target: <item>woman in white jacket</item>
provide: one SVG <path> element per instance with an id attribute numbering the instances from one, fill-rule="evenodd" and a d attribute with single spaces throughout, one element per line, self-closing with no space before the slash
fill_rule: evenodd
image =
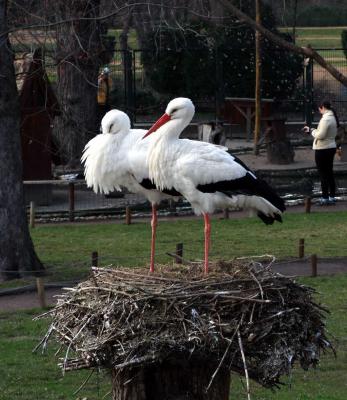
<path id="1" fill-rule="evenodd" d="M 314 139 L 312 148 L 315 152 L 315 161 L 319 174 L 321 183 L 322 197 L 320 201 L 321 205 L 335 204 L 336 200 L 335 196 L 336 186 L 333 171 L 333 162 L 336 151 L 336 144 L 335 140 L 337 133 L 337 129 L 339 126 L 339 121 L 335 110 L 333 110 L 329 101 L 323 101 L 318 108 L 322 116 L 318 125 L 317 129 L 311 129 L 306 125 L 303 130 L 307 133 L 311 133 Z"/>

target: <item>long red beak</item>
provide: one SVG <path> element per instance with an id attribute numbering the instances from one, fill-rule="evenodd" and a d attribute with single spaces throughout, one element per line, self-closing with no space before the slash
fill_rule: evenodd
<path id="1" fill-rule="evenodd" d="M 165 113 L 152 125 L 152 126 L 143 137 L 142 139 L 146 138 L 148 136 L 159 129 L 161 126 L 168 122 L 171 118 L 171 116 Z"/>

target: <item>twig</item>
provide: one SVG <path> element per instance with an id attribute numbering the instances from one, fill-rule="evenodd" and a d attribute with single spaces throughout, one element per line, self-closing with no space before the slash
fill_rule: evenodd
<path id="1" fill-rule="evenodd" d="M 247 399 L 250 400 L 251 400 L 250 393 L 250 389 L 248 372 L 245 355 L 243 349 L 242 341 L 239 329 L 237 332 L 239 346 L 241 354 L 244 367 L 245 376 L 246 380 L 247 395 Z"/>
<path id="2" fill-rule="evenodd" d="M 93 374 L 95 370 L 93 368 L 90 373 L 83 383 L 81 385 L 73 394 L 73 395 L 77 395 L 84 387 L 87 383 Z"/>

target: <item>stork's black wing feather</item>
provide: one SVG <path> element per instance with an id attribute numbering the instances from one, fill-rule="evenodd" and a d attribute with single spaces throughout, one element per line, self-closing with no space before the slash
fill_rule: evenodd
<path id="1" fill-rule="evenodd" d="M 153 182 L 150 179 L 146 178 L 139 182 L 139 183 L 142 187 L 148 190 L 157 190 L 168 195 L 175 196 L 182 196 L 180 192 L 178 192 L 175 188 L 167 189 L 166 188 L 159 190 Z"/>
<path id="2" fill-rule="evenodd" d="M 251 173 L 247 173 L 242 177 L 237 179 L 227 180 L 220 181 L 196 186 L 198 190 L 204 193 L 209 193 L 220 192 L 230 196 L 230 195 L 234 195 L 241 194 L 252 196 L 253 195 L 262 197 L 268 201 L 281 211 L 285 211 L 285 207 L 283 199 L 263 180 L 257 178 Z"/>

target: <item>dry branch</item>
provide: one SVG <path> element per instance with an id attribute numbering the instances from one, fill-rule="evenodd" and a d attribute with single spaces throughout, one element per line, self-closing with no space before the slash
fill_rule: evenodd
<path id="1" fill-rule="evenodd" d="M 309 58 L 313 59 L 333 76 L 337 80 L 347 87 L 347 76 L 343 75 L 338 69 L 334 67 L 331 63 L 327 62 L 324 58 L 311 47 L 300 47 L 288 41 L 273 33 L 262 25 L 258 23 L 235 6 L 228 0 L 218 0 L 227 10 L 251 27 L 255 30 L 259 32 L 265 37 L 272 42 L 290 51 L 295 53 L 304 55 Z"/>

